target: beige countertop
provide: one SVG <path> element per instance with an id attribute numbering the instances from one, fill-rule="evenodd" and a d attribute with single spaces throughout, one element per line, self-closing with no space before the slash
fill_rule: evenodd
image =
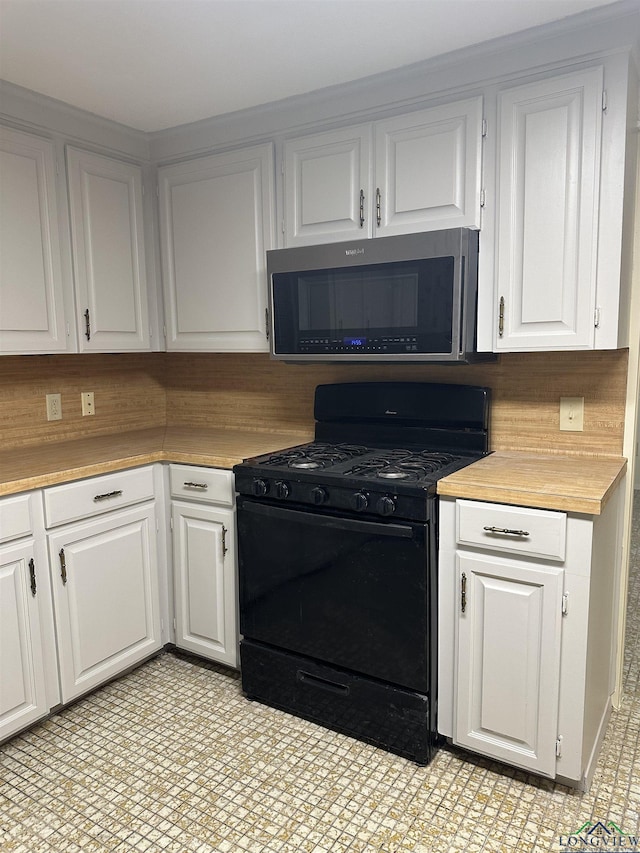
<path id="1" fill-rule="evenodd" d="M 624 475 L 627 463 L 624 457 L 596 457 L 534 454 L 509 451 L 497 451 L 477 462 L 440 480 L 438 484 L 438 494 L 462 498 L 598 515 Z"/>
<path id="2" fill-rule="evenodd" d="M 175 462 L 229 469 L 246 458 L 307 442 L 313 438 L 312 432 L 271 432 L 217 428 L 213 429 L 161 427 L 137 431 L 0 451 L 0 495 L 7 495 L 159 461 Z M 627 469 L 624 457 L 594 457 L 530 454 L 507 451 L 497 451 L 438 482 L 438 494 L 449 496 L 598 515 Z"/>
<path id="3" fill-rule="evenodd" d="M 313 432 L 264 432 L 218 428 L 212 429 L 162 427 L 136 431 L 0 451 L 0 496 L 65 482 L 159 461 L 167 461 L 229 469 L 246 458 L 306 442 L 312 439 Z"/>

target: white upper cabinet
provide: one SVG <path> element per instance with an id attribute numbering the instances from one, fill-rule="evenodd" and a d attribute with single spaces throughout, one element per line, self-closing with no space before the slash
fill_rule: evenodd
<path id="1" fill-rule="evenodd" d="M 393 118 L 375 123 L 375 162 L 376 198 L 374 228 L 378 236 L 457 227 L 480 228 L 481 169 L 483 101 L 482 96 L 469 99 Z"/>
<path id="2" fill-rule="evenodd" d="M 284 148 L 286 246 L 317 244 L 370 236 L 372 219 L 371 215 L 370 178 L 372 138 L 371 124 L 340 129 L 286 141 Z"/>
<path id="3" fill-rule="evenodd" d="M 142 173 L 141 166 L 67 147 L 68 178 L 79 346 L 81 351 L 133 351 L 150 349 L 149 313 L 144 243 Z"/>
<path id="4" fill-rule="evenodd" d="M 611 348 L 625 345 L 625 311 L 621 307 L 621 266 L 626 117 L 626 78 L 613 60 L 607 65 L 597 65 L 498 91 L 495 144 L 488 145 L 487 214 L 482 233 L 479 279 L 479 349 L 497 351 L 518 351 Z M 490 316 L 483 310 L 491 302 Z"/>
<path id="5" fill-rule="evenodd" d="M 273 247 L 273 195 L 274 177 L 272 144 L 263 144 L 159 168 L 159 186 L 162 264 L 167 328 L 167 350 L 237 351 L 264 351 L 268 350 L 266 314 L 266 250 Z"/>
<path id="6" fill-rule="evenodd" d="M 0 128 L 0 223 L 1 245 L 0 280 L 0 353 L 49 353 L 64 352 L 70 349 L 64 313 L 63 282 L 61 265 L 59 224 L 57 208 L 55 151 L 52 141 L 26 133 Z"/>
<path id="7" fill-rule="evenodd" d="M 453 227 L 479 227 L 482 135 L 482 96 L 433 107 L 373 123 L 287 140 L 284 145 L 284 172 L 285 244 L 291 246 L 399 234 Z"/>

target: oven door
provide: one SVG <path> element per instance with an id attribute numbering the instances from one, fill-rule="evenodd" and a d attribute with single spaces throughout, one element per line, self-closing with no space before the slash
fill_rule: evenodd
<path id="1" fill-rule="evenodd" d="M 240 496 L 237 511 L 240 583 L 240 630 L 245 637 L 426 694 L 429 688 L 429 662 L 433 630 L 433 567 L 428 564 L 430 524 L 389 521 L 377 521 L 269 504 Z"/>

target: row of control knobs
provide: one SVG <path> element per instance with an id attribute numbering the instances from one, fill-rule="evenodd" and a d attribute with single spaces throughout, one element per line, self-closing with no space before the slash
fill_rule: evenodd
<path id="1" fill-rule="evenodd" d="M 378 515 L 387 516 L 393 514 L 396 508 L 393 498 L 385 496 L 378 497 L 373 508 Z M 351 495 L 349 501 L 350 507 L 357 512 L 363 512 L 369 509 L 370 503 L 369 497 L 365 492 L 359 491 Z M 329 499 L 329 494 L 326 488 L 317 485 L 311 491 L 311 499 L 316 506 L 324 505 Z M 252 480 L 252 493 L 258 497 L 266 496 L 270 491 L 270 483 L 260 478 Z M 274 483 L 274 494 L 277 499 L 287 499 L 291 493 L 291 486 L 285 481 L 279 480 Z"/>

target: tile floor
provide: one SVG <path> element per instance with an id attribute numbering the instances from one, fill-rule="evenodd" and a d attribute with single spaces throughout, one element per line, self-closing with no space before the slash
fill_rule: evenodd
<path id="1" fill-rule="evenodd" d="M 0 747 L 0 850 L 4 853 L 100 853 L 108 851 L 271 853 L 423 853 L 455 851 L 561 851 L 560 841 L 588 821 L 614 821 L 626 834 L 640 830 L 640 493 L 636 493 L 632 588 L 629 595 L 627 652 L 624 668 L 626 693 L 621 710 L 613 713 L 590 792 L 584 796 L 568 788 L 445 747 L 427 768 L 420 768 L 400 758 L 243 698 L 237 674 L 167 653 Z"/>

